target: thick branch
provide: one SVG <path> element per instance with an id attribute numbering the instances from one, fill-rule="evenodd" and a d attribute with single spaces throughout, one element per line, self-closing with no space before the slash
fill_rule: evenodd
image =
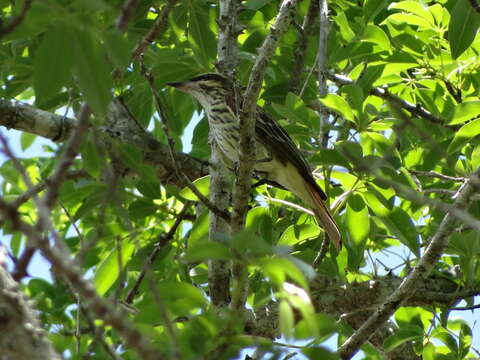
<path id="1" fill-rule="evenodd" d="M 412 295 L 425 280 L 441 256 L 448 244 L 450 236 L 455 229 L 457 224 L 457 219 L 449 212 L 445 216 L 436 233 L 431 240 L 423 256 L 410 274 L 403 280 L 401 284 L 360 328 L 349 338 L 345 342 L 338 350 L 338 354 L 344 359 L 350 359 L 358 350 L 363 343 L 368 340 L 378 327 L 386 321 L 394 312 L 399 307 Z M 474 182 L 478 182 L 480 171 L 480 167 L 469 181 L 461 188 L 455 202 L 454 206 L 463 209 L 468 207 L 471 197 L 475 190 Z"/>
<path id="2" fill-rule="evenodd" d="M 402 283 L 405 279 L 389 275 L 363 282 L 345 283 L 340 280 L 321 275 L 317 275 L 315 279 L 310 283 L 312 302 L 317 312 L 347 319 L 357 313 L 371 312 L 379 307 Z M 406 299 L 402 306 L 450 306 L 460 300 L 473 296 L 480 295 L 480 288 L 462 289 L 455 282 L 445 278 L 431 276 L 420 282 L 417 289 Z M 257 335 L 266 336 L 266 333 L 253 331 Z M 266 314 L 262 316 L 278 316 L 274 311 L 271 315 Z M 274 320 L 270 319 L 269 323 L 276 323 L 278 319 Z M 257 317 L 257 320 L 266 321 Z M 259 331 L 267 331 L 260 328 Z M 279 336 L 278 332 L 273 336 Z"/>
<path id="3" fill-rule="evenodd" d="M 175 175 L 173 163 L 169 155 L 169 150 L 168 146 L 161 144 L 156 140 L 137 123 L 128 110 L 120 101 L 116 100 L 109 106 L 106 119 L 105 125 L 97 129 L 104 146 L 114 152 L 112 144 L 116 142 L 120 142 L 136 146 L 143 155 L 145 162 L 155 167 L 157 176 L 162 182 L 178 186 L 182 185 Z M 18 102 L 8 101 L 0 99 L 0 125 L 10 128 L 35 134 L 49 139 L 56 142 L 64 142 L 76 127 L 77 123 L 76 119 L 64 117 L 53 113 L 44 111 Z M 189 179 L 194 180 L 208 173 L 208 164 L 197 160 L 184 153 L 177 153 L 176 158 L 179 168 Z"/>

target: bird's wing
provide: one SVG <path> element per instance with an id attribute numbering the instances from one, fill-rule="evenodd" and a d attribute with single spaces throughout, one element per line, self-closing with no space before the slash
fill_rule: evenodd
<path id="1" fill-rule="evenodd" d="M 303 178 L 317 190 L 323 200 L 327 200 L 327 197 L 323 191 L 318 185 L 313 177 L 310 167 L 303 156 L 300 152 L 291 138 L 288 134 L 279 124 L 260 108 L 257 108 L 257 119 L 255 127 L 257 140 L 265 146 L 272 154 L 276 158 L 280 161 L 285 164 L 289 162 L 296 167 Z"/>

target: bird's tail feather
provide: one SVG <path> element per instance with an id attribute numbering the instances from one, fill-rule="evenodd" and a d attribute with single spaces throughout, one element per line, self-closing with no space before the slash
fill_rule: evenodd
<path id="1" fill-rule="evenodd" d="M 333 243 L 337 250 L 340 251 L 342 246 L 341 235 L 337 225 L 331 214 L 329 210 L 323 201 L 317 189 L 316 189 L 309 183 L 305 182 L 305 185 L 311 197 L 314 206 L 313 210 L 317 218 L 323 226 L 329 238 Z"/>

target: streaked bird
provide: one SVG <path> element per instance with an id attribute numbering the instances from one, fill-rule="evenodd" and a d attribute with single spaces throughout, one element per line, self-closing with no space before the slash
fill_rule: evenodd
<path id="1" fill-rule="evenodd" d="M 338 227 L 324 202 L 328 198 L 316 182 L 308 164 L 286 131 L 259 107 L 257 107 L 255 128 L 256 150 L 256 162 L 253 169 L 269 182 L 278 184 L 293 193 L 311 208 L 336 248 L 341 250 L 341 237 Z M 239 120 L 236 115 L 233 86 L 230 80 L 219 74 L 211 73 L 195 77 L 187 81 L 170 83 L 168 84 L 194 97 L 202 106 L 207 116 L 212 134 L 218 146 L 227 165 L 231 167 L 238 162 L 239 136 Z"/>

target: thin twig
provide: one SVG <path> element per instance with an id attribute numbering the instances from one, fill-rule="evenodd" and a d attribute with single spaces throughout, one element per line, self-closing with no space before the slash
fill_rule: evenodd
<path id="1" fill-rule="evenodd" d="M 145 262 L 143 266 L 142 270 L 137 279 L 125 298 L 124 302 L 129 305 L 133 303 L 134 297 L 138 294 L 140 286 L 148 270 L 152 268 L 153 263 L 158 255 L 164 248 L 173 238 L 178 228 L 182 222 L 185 218 L 188 212 L 187 212 L 191 204 L 187 201 L 180 212 L 176 217 L 176 219 L 174 223 L 170 229 L 167 234 L 162 234 L 159 239 L 154 249 Z"/>
<path id="2" fill-rule="evenodd" d="M 451 197 L 451 196 L 455 195 L 457 191 L 453 190 L 438 188 L 433 188 L 429 189 L 424 189 L 423 192 L 425 195 L 435 193 L 446 195 Z"/>
<path id="3" fill-rule="evenodd" d="M 32 0 L 25 0 L 23 7 L 21 11 L 11 22 L 8 26 L 4 27 L 0 27 L 0 38 L 15 30 L 15 28 L 21 24 L 25 17 L 32 4 Z"/>
<path id="4" fill-rule="evenodd" d="M 295 48 L 292 72 L 290 78 L 289 90 L 294 93 L 298 94 L 299 87 L 302 77 L 302 73 L 305 69 L 305 56 L 309 38 L 314 28 L 318 15 L 319 1 L 315 0 L 311 1 L 301 27 L 297 28 L 298 34 L 298 39 Z M 305 84 L 309 81 L 307 80 Z M 303 94 L 303 87 L 302 92 Z"/>
<path id="5" fill-rule="evenodd" d="M 12 273 L 12 277 L 15 281 L 19 282 L 25 277 L 28 275 L 27 269 L 37 249 L 31 246 L 27 245 L 25 249 L 19 259 L 15 263 L 15 267 Z"/>
<path id="6" fill-rule="evenodd" d="M 154 23 L 152 27 L 145 37 L 141 41 L 137 46 L 132 53 L 132 58 L 138 58 L 145 51 L 146 47 L 154 41 L 158 37 L 161 32 L 165 30 L 167 24 L 168 16 L 170 12 L 179 0 L 168 0 L 156 18 Z"/>
<path id="7" fill-rule="evenodd" d="M 460 182 L 464 182 L 468 179 L 464 177 L 457 177 L 445 175 L 434 171 L 430 171 L 426 172 L 426 171 L 413 170 L 409 170 L 409 172 L 415 175 L 420 176 L 430 177 L 448 181 Z"/>
<path id="8" fill-rule="evenodd" d="M 119 32 L 123 33 L 126 29 L 129 22 L 134 9 L 138 0 L 126 0 L 124 4 L 121 9 L 121 14 L 118 18 L 116 22 L 116 27 Z"/>
<path id="9" fill-rule="evenodd" d="M 39 193 L 45 189 L 51 181 L 52 177 L 50 177 L 34 185 L 25 192 L 17 197 L 12 203 L 12 206 L 18 207 L 29 200 L 35 195 Z M 75 180 L 83 178 L 89 177 L 89 175 L 86 171 L 82 170 L 75 170 L 67 173 L 64 180 Z"/>
<path id="10" fill-rule="evenodd" d="M 388 91 L 386 88 L 377 87 L 373 87 L 370 91 L 371 94 L 386 100 L 408 111 L 412 114 L 420 118 L 423 118 L 435 124 L 443 126 L 445 125 L 446 121 L 434 115 L 427 110 L 419 104 L 414 104 L 390 93 Z M 339 85 L 350 85 L 355 84 L 353 80 L 345 76 L 328 72 L 325 74 L 327 78 Z M 454 131 L 455 127 L 449 127 Z"/>
<path id="11" fill-rule="evenodd" d="M 286 205 L 295 209 L 299 211 L 303 212 L 312 216 L 314 216 L 314 212 L 309 209 L 305 208 L 300 205 L 281 199 L 265 196 L 262 197 L 267 201 L 272 202 L 276 202 L 281 204 Z"/>
<path id="12" fill-rule="evenodd" d="M 475 305 L 463 307 L 454 307 L 449 309 L 449 311 L 466 311 L 471 310 L 480 309 L 480 304 L 477 304 Z"/>
<path id="13" fill-rule="evenodd" d="M 61 184 L 65 181 L 68 169 L 72 165 L 82 141 L 84 138 L 84 134 L 88 128 L 89 124 L 89 119 L 91 112 L 87 104 L 83 104 L 79 111 L 78 118 L 77 127 L 68 140 L 64 147 L 62 155 L 47 187 L 47 192 L 45 196 L 42 200 L 48 208 L 52 207 L 57 198 Z"/>

